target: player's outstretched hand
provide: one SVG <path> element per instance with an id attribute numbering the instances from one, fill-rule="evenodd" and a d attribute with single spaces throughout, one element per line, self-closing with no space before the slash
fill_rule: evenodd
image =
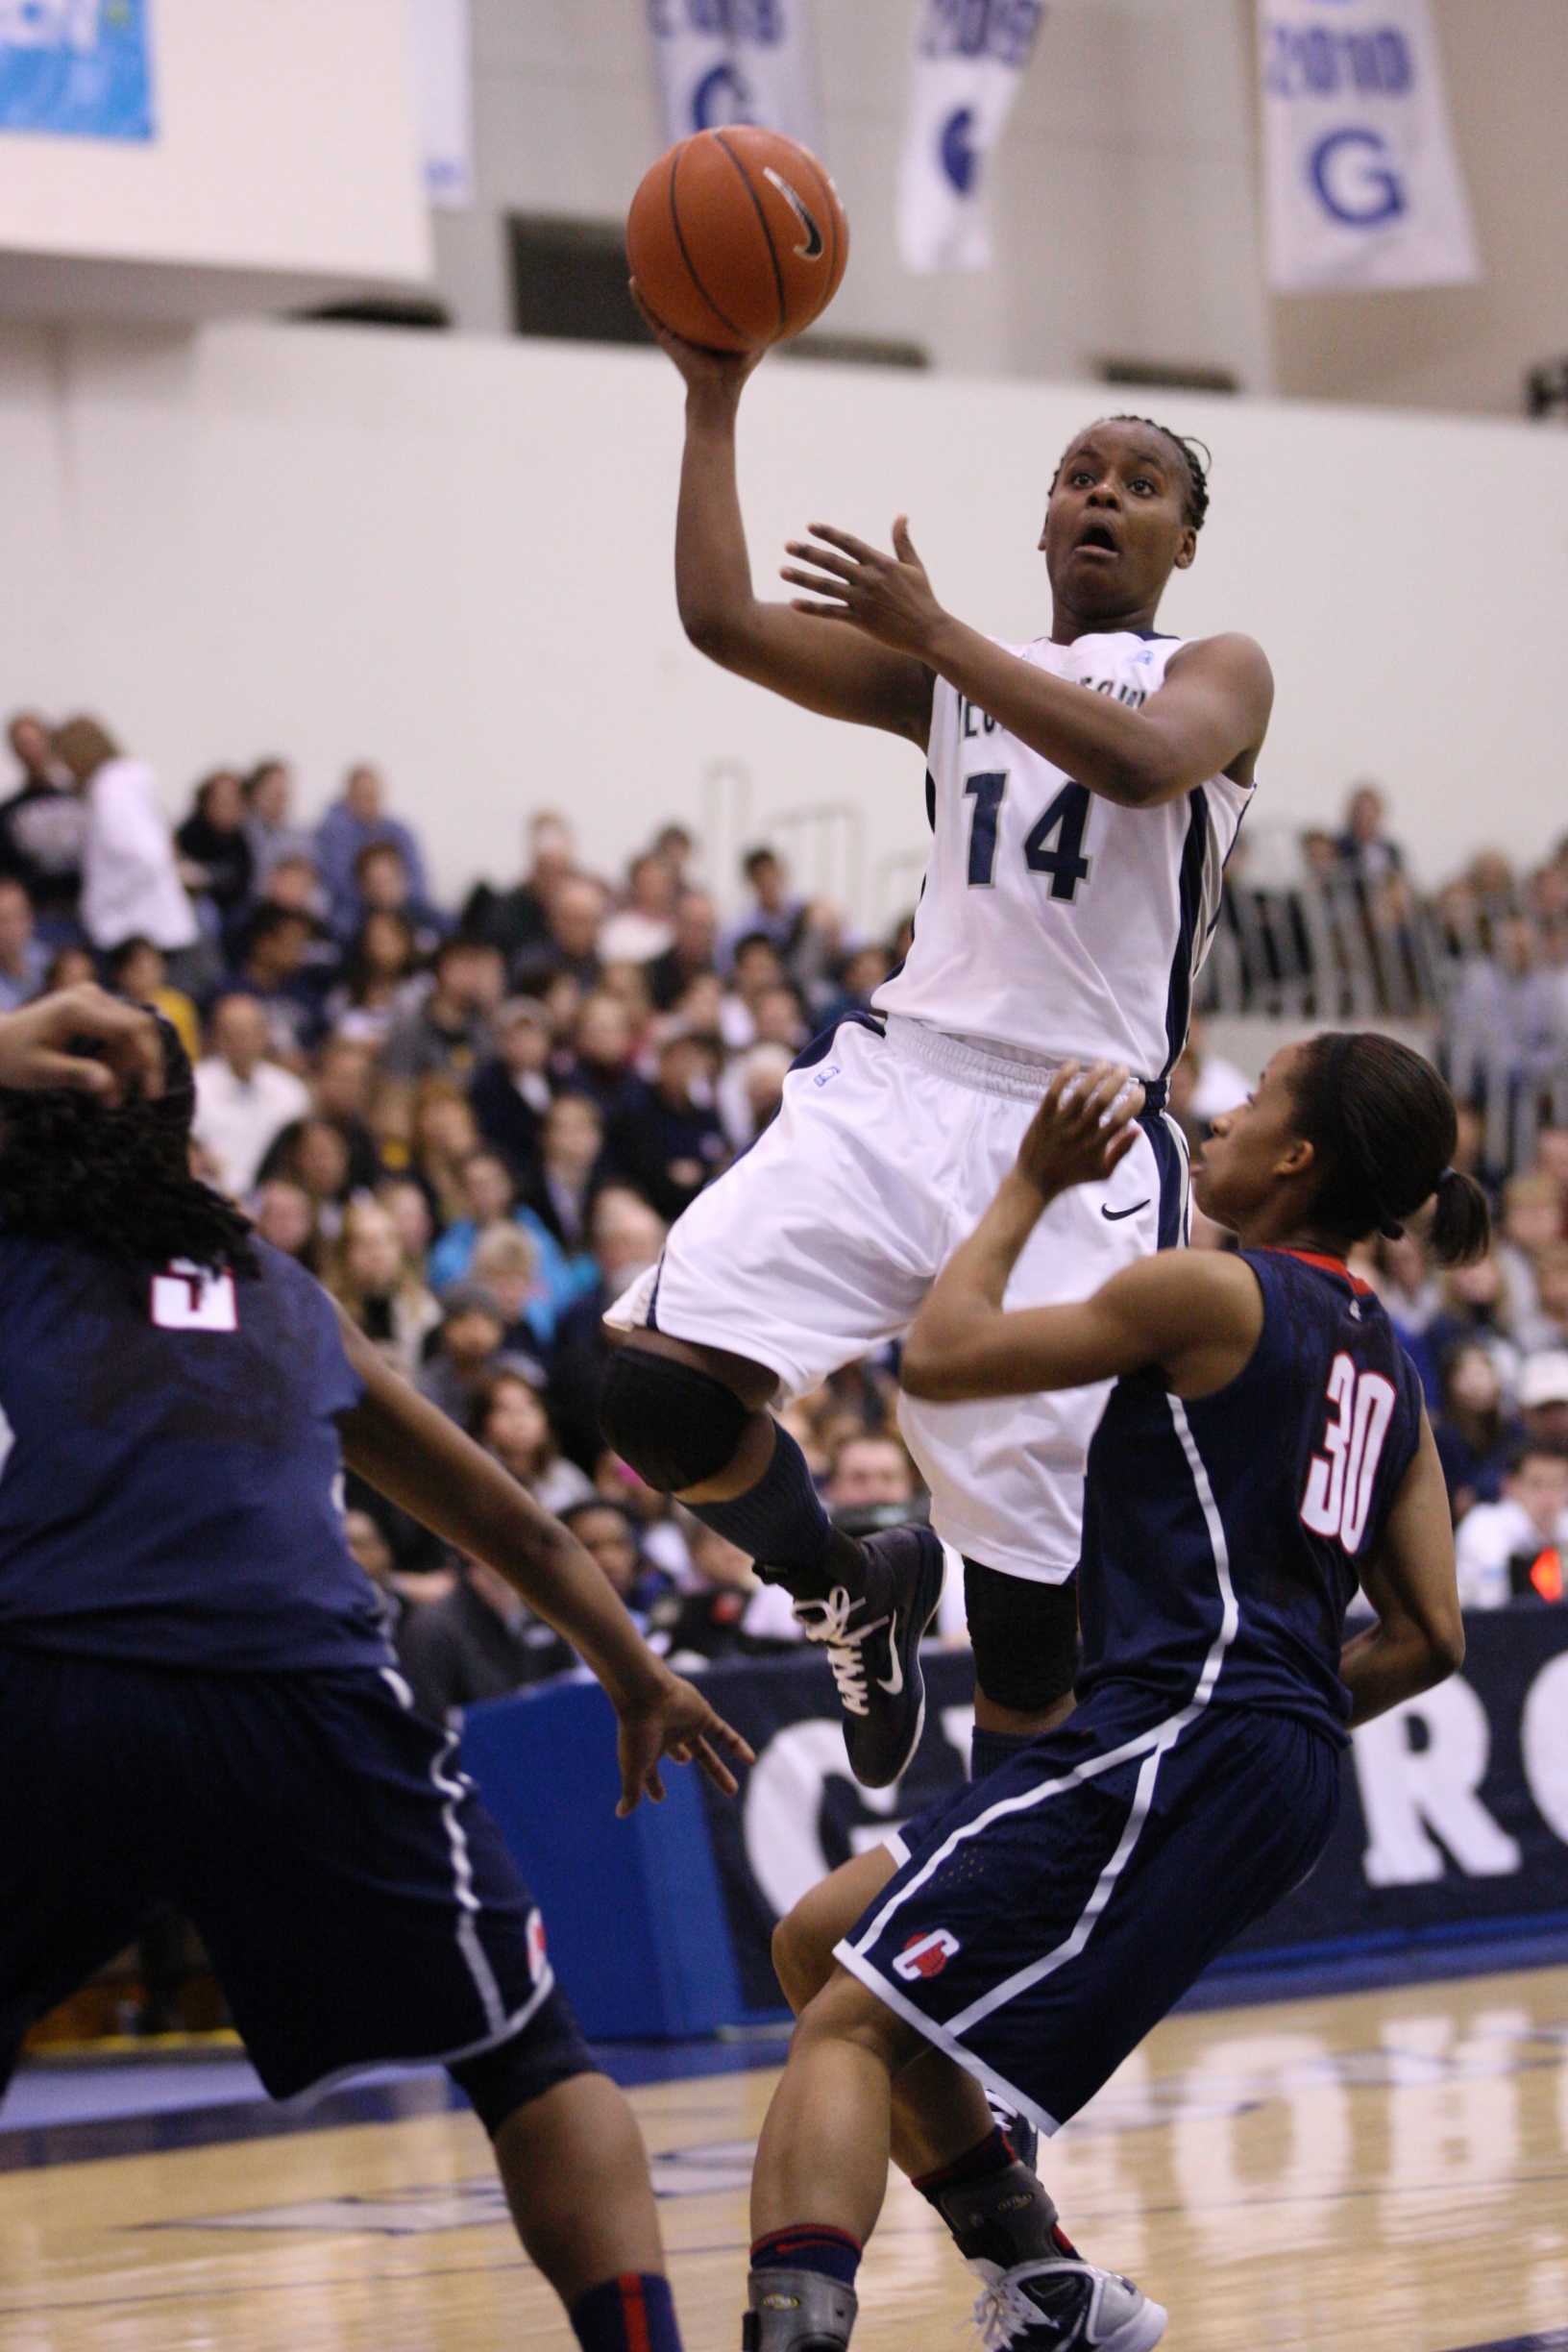
<path id="1" fill-rule="evenodd" d="M 87 982 L 39 998 L 18 1012 L 0 1017 L 0 1088 L 27 1090 L 64 1090 L 96 1096 L 109 1105 L 118 1105 L 133 1090 L 155 1098 L 162 1089 L 162 1049 L 154 1015 Z M 82 1051 L 84 1044 L 97 1048 L 96 1054 Z"/>
<path id="2" fill-rule="evenodd" d="M 812 594 L 792 599 L 793 609 L 814 618 L 849 623 L 883 644 L 923 658 L 933 632 L 944 617 L 911 536 L 906 516 L 898 516 L 893 524 L 893 552 L 882 552 L 848 533 L 819 522 L 809 525 L 810 540 L 787 542 L 787 552 L 801 562 L 781 567 L 781 578 Z"/>
<path id="3" fill-rule="evenodd" d="M 1136 1120 L 1143 1108 L 1144 1094 L 1124 1067 L 1098 1062 L 1087 1068 L 1070 1060 L 1055 1072 L 1018 1151 L 1018 1172 L 1048 1199 L 1079 1184 L 1104 1181 L 1137 1140 Z"/>
<path id="4" fill-rule="evenodd" d="M 692 1683 L 663 1669 L 656 1683 L 635 1699 L 616 1701 L 622 1794 L 617 1808 L 619 1818 L 629 1816 L 645 1794 L 659 1803 L 665 1793 L 659 1767 L 664 1757 L 682 1764 L 696 1763 L 722 1793 L 733 1797 L 739 1785 L 721 1750 L 748 1765 L 755 1762 L 754 1753 L 742 1735 L 721 1717 Z"/>
<path id="5" fill-rule="evenodd" d="M 744 384 L 765 355 L 766 345 L 734 354 L 702 347 L 682 338 L 664 326 L 647 305 L 634 276 L 628 282 L 632 300 L 655 340 L 671 359 L 689 387 L 726 390 L 737 398 Z"/>

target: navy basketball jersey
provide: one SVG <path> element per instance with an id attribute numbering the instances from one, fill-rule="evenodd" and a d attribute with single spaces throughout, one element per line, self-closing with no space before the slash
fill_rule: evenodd
<path id="1" fill-rule="evenodd" d="M 1115 1389 L 1090 1451 L 1080 1602 L 1086 1656 L 1079 1694 L 1117 1687 L 1134 1731 L 1195 1704 L 1227 1704 L 1291 1713 L 1342 1739 L 1350 1701 L 1337 1673 L 1345 1611 L 1421 1438 L 1420 1381 L 1375 1295 L 1337 1260 L 1267 1248 L 1244 1254 L 1262 1290 L 1264 1325 L 1252 1360 L 1223 1390 L 1185 1403 L 1167 1391 L 1158 1369 L 1122 1380 Z"/>
<path id="2" fill-rule="evenodd" d="M 346 1548 L 339 1499 L 342 1459 L 336 1417 L 359 1402 L 363 1386 L 348 1362 L 331 1304 L 316 1283 L 289 1258 L 258 1241 L 257 1278 L 213 1274 L 184 1263 L 141 1276 L 85 1248 L 0 1234 L 0 1643 L 210 1669 L 280 1670 L 388 1662 L 375 1590 Z"/>

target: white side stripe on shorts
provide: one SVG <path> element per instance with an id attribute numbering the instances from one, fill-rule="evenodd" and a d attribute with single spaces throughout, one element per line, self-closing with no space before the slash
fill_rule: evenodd
<path id="1" fill-rule="evenodd" d="M 1158 1772 L 1168 1748 L 1168 1742 L 1149 1752 L 1139 1776 L 1134 1803 L 1116 1850 L 1101 1874 L 1072 1931 L 1053 1951 L 1018 1972 L 948 2021 L 948 2031 L 958 2036 L 1078 1956 L 1088 1944 L 1091 1931 L 1135 1847 L 1150 1809 Z"/>
<path id="2" fill-rule="evenodd" d="M 442 1817 L 453 1863 L 453 1889 L 457 1904 L 456 1940 L 483 2009 L 488 2036 L 499 2036 L 507 2023 L 504 2005 L 494 1974 L 478 1936 L 477 1923 L 480 1906 L 475 1888 L 466 1836 L 456 1813 L 466 1790 L 461 1774 L 448 1775 L 446 1769 L 456 1749 L 459 1731 L 450 1729 L 429 1767 L 429 1780 L 443 1799 Z M 405 1679 L 392 1669 L 382 1669 L 383 1676 L 404 1707 L 413 1710 L 413 1694 Z"/>
<path id="3" fill-rule="evenodd" d="M 956 2036 L 1081 1953 L 1130 1856 L 1146 1821 L 1162 1758 L 1209 1703 L 1227 1652 L 1237 1630 L 1238 1609 L 1231 1576 L 1227 1541 L 1208 1473 L 1179 1397 L 1167 1396 L 1175 1430 L 1191 1472 L 1212 1552 L 1222 1604 L 1220 1626 L 1204 1664 L 1191 1703 L 1162 1725 L 1033 1790 L 999 1801 L 953 1832 L 912 1878 L 878 1913 L 852 1948 L 863 1955 L 876 1944 L 893 1915 L 961 1846 L 1001 1817 L 1032 1808 L 1069 1788 L 1098 1776 L 1141 1754 L 1145 1757 L 1124 1832 L 1069 1936 L 1053 1950 L 992 1990 L 949 2022 L 947 2030 Z"/>

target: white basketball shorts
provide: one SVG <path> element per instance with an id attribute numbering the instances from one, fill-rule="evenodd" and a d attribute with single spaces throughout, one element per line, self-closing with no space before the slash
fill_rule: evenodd
<path id="1" fill-rule="evenodd" d="M 743 1356 L 775 1372 L 781 1401 L 817 1387 L 831 1372 L 906 1333 L 940 1268 L 974 1228 L 1011 1165 L 1050 1070 L 1008 1060 L 905 1017 L 849 1018 L 809 1046 L 786 1079 L 780 1113 L 746 1156 L 693 1202 L 671 1231 L 663 1256 L 608 1311 L 614 1328 L 648 1328 Z M 1111 1384 L 958 1405 L 900 1399 L 899 1424 L 931 1492 L 936 1531 L 970 1559 L 1030 1580 L 1062 1582 L 1078 1564 L 1087 1452 Z M 1146 1111 L 1139 1139 L 1105 1186 L 1076 1188 L 1049 1204 L 1016 1267 L 1004 1303 L 1017 1309 L 1085 1298 L 1127 1262 L 1187 1237 L 1187 1147 L 1173 1120 Z"/>

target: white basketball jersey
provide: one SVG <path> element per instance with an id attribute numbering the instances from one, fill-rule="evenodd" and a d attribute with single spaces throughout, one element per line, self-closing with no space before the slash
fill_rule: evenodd
<path id="1" fill-rule="evenodd" d="M 1223 868 L 1254 789 L 1216 775 L 1177 800 L 1145 810 L 1124 807 L 1090 793 L 937 678 L 928 750 L 927 804 L 934 839 L 909 956 L 874 997 L 875 1008 L 1026 1057 L 1111 1059 L 1148 1080 L 1167 1075 L 1185 1045 L 1193 985 L 1217 919 Z M 1034 665 L 1137 708 L 1157 692 L 1183 639 L 1118 631 L 1084 636 L 1066 647 L 1044 640 L 1007 649 Z"/>

